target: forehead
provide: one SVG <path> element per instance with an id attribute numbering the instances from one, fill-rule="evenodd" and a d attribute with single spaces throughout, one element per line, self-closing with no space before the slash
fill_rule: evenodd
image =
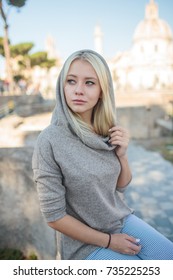
<path id="1" fill-rule="evenodd" d="M 88 61 L 81 59 L 78 59 L 74 60 L 71 64 L 69 68 L 68 75 L 74 75 L 81 76 L 79 75 L 89 76 L 87 75 L 97 78 L 97 76 L 96 72 L 93 67 Z"/>

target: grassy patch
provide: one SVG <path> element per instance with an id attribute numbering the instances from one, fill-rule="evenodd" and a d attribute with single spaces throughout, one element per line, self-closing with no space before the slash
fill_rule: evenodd
<path id="1" fill-rule="evenodd" d="M 164 158 L 169 161 L 173 163 L 173 141 L 172 143 L 166 144 L 164 144 L 159 147 L 159 151 Z"/>
<path id="2" fill-rule="evenodd" d="M 29 256 L 25 256 L 20 250 L 16 249 L 8 248 L 3 248 L 5 249 L 0 249 L 0 260 L 37 260 L 37 255 L 36 257 L 35 253 L 31 253 Z"/>
<path id="3" fill-rule="evenodd" d="M 144 140 L 134 141 L 141 145 L 145 147 L 147 149 L 153 151 L 155 151 L 161 154 L 163 158 L 173 163 L 173 137 L 163 137 L 155 139 L 150 139 Z"/>
<path id="4" fill-rule="evenodd" d="M 156 144 L 151 146 L 150 148 L 151 150 L 159 152 L 161 154 L 163 158 L 173 163 L 173 140 L 172 142 L 168 142 L 167 144 L 167 142 L 163 143 L 156 143 Z"/>

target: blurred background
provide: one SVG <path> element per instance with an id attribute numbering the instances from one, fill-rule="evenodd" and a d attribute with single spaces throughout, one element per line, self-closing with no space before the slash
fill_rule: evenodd
<path id="1" fill-rule="evenodd" d="M 129 156 L 134 177 L 126 197 L 132 208 L 136 209 L 138 216 L 144 219 L 173 242 L 173 170 L 172 166 L 173 162 L 173 19 L 172 15 L 173 5 L 172 0 L 108 0 L 104 1 L 56 0 L 49 1 L 33 0 L 0 0 L 0 259 L 20 258 L 29 259 L 58 259 L 57 236 L 54 231 L 47 226 L 40 213 L 38 200 L 31 167 L 32 153 L 37 136 L 50 122 L 52 111 L 55 105 L 55 90 L 57 77 L 66 58 L 74 51 L 81 49 L 92 49 L 104 56 L 110 68 L 114 85 L 118 122 L 130 131 L 131 139 L 129 150 Z"/>

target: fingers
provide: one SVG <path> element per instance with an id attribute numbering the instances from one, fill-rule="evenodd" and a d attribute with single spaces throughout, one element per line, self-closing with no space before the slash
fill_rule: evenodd
<path id="1" fill-rule="evenodd" d="M 123 128 L 120 126 L 115 126 L 109 129 L 109 133 L 111 133 L 111 134 L 115 132 L 119 132 L 120 134 L 123 133 L 127 133 L 127 130 Z"/>
<path id="2" fill-rule="evenodd" d="M 141 245 L 138 245 L 138 240 L 133 237 L 126 234 L 113 234 L 110 248 L 113 250 L 117 251 L 123 254 L 134 255 L 138 254 L 139 253 L 141 249 Z"/>
<path id="3" fill-rule="evenodd" d="M 113 146 L 115 146 L 115 150 L 116 154 L 119 158 L 125 156 L 128 147 L 129 141 L 129 133 L 123 128 L 119 126 L 114 126 L 109 130 L 110 136 L 109 143 Z"/>
<path id="4" fill-rule="evenodd" d="M 113 145 L 120 145 L 120 146 L 122 145 L 127 146 L 129 141 L 129 136 L 128 132 L 124 129 L 118 126 L 114 126 L 116 127 L 112 127 L 109 131 L 110 135 L 110 139 L 109 142 Z"/>
<path id="5" fill-rule="evenodd" d="M 136 244 L 137 243 L 139 239 L 137 239 L 132 236 L 130 236 L 126 234 L 124 234 L 125 238 L 132 243 Z"/>
<path id="6" fill-rule="evenodd" d="M 131 246 L 129 250 L 129 254 L 138 254 L 139 253 L 141 249 L 141 245 L 135 245 Z"/>
<path id="7" fill-rule="evenodd" d="M 124 253 L 124 254 L 135 255 L 139 253 L 141 249 L 141 245 L 135 245 L 131 243 L 132 244 L 130 244 L 125 248 Z"/>
<path id="8" fill-rule="evenodd" d="M 139 239 L 135 239 L 134 237 L 127 235 L 125 235 L 126 240 L 127 240 L 129 241 L 128 246 L 128 253 L 126 254 L 134 255 L 139 253 L 141 249 L 141 245 L 139 245 L 139 241 L 140 241 Z"/>

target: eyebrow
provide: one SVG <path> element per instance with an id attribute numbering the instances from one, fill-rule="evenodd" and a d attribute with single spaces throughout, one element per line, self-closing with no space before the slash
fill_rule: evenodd
<path id="1" fill-rule="evenodd" d="M 86 80 L 91 79 L 97 80 L 97 78 L 93 77 L 85 77 Z M 68 74 L 67 77 L 71 76 L 72 77 L 77 78 L 77 76 L 73 74 Z"/>

